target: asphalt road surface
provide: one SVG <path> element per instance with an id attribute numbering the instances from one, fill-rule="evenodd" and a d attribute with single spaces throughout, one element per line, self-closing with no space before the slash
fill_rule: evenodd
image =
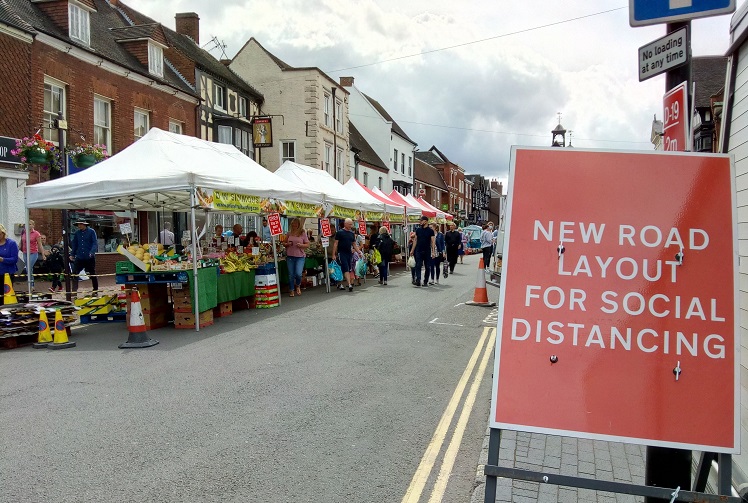
<path id="1" fill-rule="evenodd" d="M 463 305 L 473 297 L 479 258 L 471 256 L 447 279 L 432 288 L 411 287 L 409 273 L 398 270 L 385 288 L 372 279 L 351 293 L 314 288 L 295 298 L 283 297 L 280 309 L 240 311 L 198 332 L 165 328 L 148 333 L 161 343 L 149 349 L 121 350 L 116 347 L 128 338 L 124 323 L 86 325 L 72 332 L 77 348 L 56 351 L 21 348 L 0 353 L 0 502 L 430 502 L 470 502 L 488 417 L 495 331 L 495 309 Z M 489 298 L 498 301 L 498 289 L 488 286 Z"/>

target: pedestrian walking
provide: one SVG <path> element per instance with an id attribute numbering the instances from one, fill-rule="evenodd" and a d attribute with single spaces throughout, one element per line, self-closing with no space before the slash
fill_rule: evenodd
<path id="1" fill-rule="evenodd" d="M 73 292 L 77 292 L 80 272 L 84 270 L 91 278 L 94 295 L 98 293 L 98 281 L 95 270 L 95 255 L 98 250 L 97 236 L 95 231 L 89 227 L 89 223 L 84 220 L 79 220 L 74 223 L 78 226 L 78 231 L 71 237 L 71 254 L 69 258 L 73 265 L 72 286 Z"/>
<path id="2" fill-rule="evenodd" d="M 30 241 L 29 249 L 26 248 L 26 228 L 22 230 L 20 241 L 20 249 L 23 255 L 23 259 L 27 271 L 31 273 L 31 286 L 34 287 L 34 279 L 33 275 L 34 267 L 41 253 L 43 261 L 46 255 L 41 238 L 41 234 L 35 228 L 34 220 L 29 220 L 29 243 Z"/>
<path id="3" fill-rule="evenodd" d="M 46 260 L 47 269 L 52 277 L 52 285 L 48 290 L 53 293 L 62 291 L 62 286 L 61 275 L 64 269 L 64 258 L 62 245 L 58 244 L 54 244 L 51 248 Z"/>
<path id="4" fill-rule="evenodd" d="M 345 279 L 347 283 L 348 292 L 353 292 L 352 275 L 350 270 L 354 251 L 360 251 L 356 242 L 356 236 L 352 229 L 353 225 L 352 218 L 345 219 L 343 228 L 337 231 L 335 235 L 332 253 L 333 257 L 336 257 Z M 337 286 L 340 291 L 346 289 L 341 283 Z"/>
<path id="5" fill-rule="evenodd" d="M 446 259 L 449 272 L 453 273 L 457 262 L 458 256 L 462 243 L 462 236 L 456 229 L 456 225 L 453 221 L 448 224 L 449 230 L 444 236 L 446 251 Z"/>
<path id="6" fill-rule="evenodd" d="M 431 279 L 430 284 L 439 284 L 441 264 L 445 259 L 444 255 L 445 253 L 445 239 L 443 234 L 440 230 L 438 224 L 434 223 L 430 225 L 435 234 L 435 254 L 431 259 L 430 263 L 431 271 Z"/>
<path id="7" fill-rule="evenodd" d="M 13 283 L 15 274 L 17 269 L 17 264 L 19 256 L 18 244 L 12 239 L 7 236 L 6 228 L 0 223 L 0 277 L 0 281 L 4 281 L 5 273 L 10 276 L 11 283 Z M 0 295 L 0 305 L 4 305 L 4 295 Z"/>
<path id="8" fill-rule="evenodd" d="M 463 258 L 466 253 L 468 246 L 468 238 L 467 233 L 465 233 L 461 227 L 458 230 L 460 237 L 460 246 L 458 250 L 458 255 L 460 264 L 463 264 Z"/>
<path id="9" fill-rule="evenodd" d="M 413 265 L 414 266 L 410 267 L 412 283 L 415 285 L 416 281 L 415 256 L 410 251 L 409 256 L 413 258 Z M 410 232 L 407 247 L 408 250 L 412 250 L 413 246 L 415 242 L 415 232 Z"/>
<path id="10" fill-rule="evenodd" d="M 306 233 L 302 227 L 301 222 L 299 218 L 295 218 L 291 221 L 286 243 L 286 257 L 289 279 L 289 296 L 292 297 L 301 295 L 301 285 L 306 255 L 306 250 L 309 246 L 309 241 Z"/>
<path id="11" fill-rule="evenodd" d="M 493 247 L 493 233 L 490 229 L 488 224 L 482 224 L 482 232 L 480 237 L 481 247 L 485 269 L 490 269 L 490 260 Z"/>
<path id="12" fill-rule="evenodd" d="M 383 226 L 380 227 L 377 245 L 377 249 L 381 255 L 381 262 L 379 265 L 379 284 L 387 285 L 389 273 L 389 264 L 392 258 L 395 242 L 391 237 L 387 228 Z"/>
<path id="13" fill-rule="evenodd" d="M 415 230 L 415 241 L 410 252 L 414 254 L 416 265 L 415 286 L 420 286 L 427 287 L 430 276 L 429 262 L 431 258 L 435 256 L 435 234 L 433 230 L 428 224 L 428 217 L 422 216 L 420 220 L 421 226 Z M 421 283 L 421 269 L 425 268 L 423 283 Z"/>

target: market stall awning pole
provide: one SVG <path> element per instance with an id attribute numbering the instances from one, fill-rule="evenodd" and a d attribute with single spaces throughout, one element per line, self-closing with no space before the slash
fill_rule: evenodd
<path id="1" fill-rule="evenodd" d="M 30 267 L 30 243 L 29 220 L 29 211 L 27 207 L 25 207 L 25 249 L 27 251 L 23 255 L 25 264 L 27 271 L 27 282 L 29 298 L 28 300 L 31 301 L 31 299 L 33 288 L 33 274 L 32 267 Z M 39 250 L 40 254 L 43 250 Z"/>
<path id="2" fill-rule="evenodd" d="M 271 235 L 275 267 L 276 275 L 276 286 L 278 294 L 278 301 L 279 307 L 281 304 L 281 291 L 280 278 L 280 274 L 278 266 L 278 262 L 276 246 L 276 235 Z"/>
<path id="3" fill-rule="evenodd" d="M 326 288 L 326 292 L 330 294 L 330 284 L 329 265 L 327 253 L 328 249 L 328 247 L 324 247 L 325 263 L 325 268 Z"/>
<path id="4" fill-rule="evenodd" d="M 195 207 L 196 203 L 195 190 L 194 184 L 190 186 L 191 208 L 191 229 L 190 233 L 192 244 L 193 284 L 195 326 L 195 331 L 199 332 L 200 327 L 199 306 L 199 293 L 197 259 L 198 256 L 197 251 L 197 235 L 196 228 Z"/>

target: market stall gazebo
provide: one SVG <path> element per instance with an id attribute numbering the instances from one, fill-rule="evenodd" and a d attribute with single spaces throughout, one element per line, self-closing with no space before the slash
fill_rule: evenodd
<path id="1" fill-rule="evenodd" d="M 117 154 L 83 171 L 54 180 L 25 187 L 25 206 L 28 221 L 28 210 L 34 208 L 147 211 L 182 211 L 191 213 L 191 235 L 193 244 L 197 245 L 195 222 L 195 210 L 197 206 L 210 207 L 204 199 L 211 191 L 257 197 L 266 200 L 277 198 L 285 200 L 316 204 L 321 202 L 322 195 L 310 187 L 301 188 L 273 174 L 242 153 L 232 145 L 220 144 L 152 128 L 146 135 Z M 197 278 L 197 262 L 193 259 L 193 272 Z M 195 301 L 195 314 L 198 319 L 199 305 Z M 196 330 L 200 329 L 196 319 Z"/>

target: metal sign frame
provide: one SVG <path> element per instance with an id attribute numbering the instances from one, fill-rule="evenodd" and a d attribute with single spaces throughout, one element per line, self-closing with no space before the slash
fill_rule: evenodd
<path id="1" fill-rule="evenodd" d="M 698 18 L 730 14 L 736 10 L 736 0 L 629 0 L 629 20 L 630 26 L 634 27 L 685 21 Z M 667 8 L 663 8 L 662 4 L 667 4 Z"/>

